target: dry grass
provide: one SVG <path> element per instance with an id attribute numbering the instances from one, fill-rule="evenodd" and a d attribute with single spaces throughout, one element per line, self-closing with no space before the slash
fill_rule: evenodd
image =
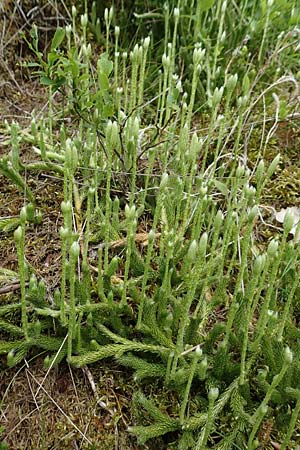
<path id="1" fill-rule="evenodd" d="M 130 398 L 133 388 L 128 385 L 123 373 L 119 371 L 117 367 L 111 364 L 95 368 L 89 373 L 82 370 L 75 370 L 65 364 L 53 369 L 47 373 L 43 368 L 43 361 L 41 357 L 37 357 L 28 362 L 18 369 L 8 369 L 0 371 L 0 394 L 2 399 L 1 416 L 1 424 L 5 428 L 4 439 L 11 450 L 24 449 L 95 449 L 99 450 L 116 449 L 133 450 L 138 448 L 126 431 L 128 425 L 132 420 L 129 410 Z"/>

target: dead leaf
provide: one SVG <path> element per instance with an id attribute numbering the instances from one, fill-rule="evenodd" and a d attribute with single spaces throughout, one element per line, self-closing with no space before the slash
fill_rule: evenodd
<path id="1" fill-rule="evenodd" d="M 276 213 L 275 211 L 275 216 L 276 220 L 280 223 L 284 222 L 285 215 L 289 212 L 292 214 L 293 218 L 293 226 L 290 232 L 294 237 L 295 235 L 294 241 L 298 243 L 299 241 L 300 243 L 300 232 L 299 230 L 296 234 L 298 224 L 300 219 L 300 208 L 298 207 L 288 207 L 290 208 L 282 209 Z"/>

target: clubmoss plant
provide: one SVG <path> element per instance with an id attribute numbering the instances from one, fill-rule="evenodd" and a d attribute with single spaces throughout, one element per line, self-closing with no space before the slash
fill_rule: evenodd
<path id="1" fill-rule="evenodd" d="M 142 50 L 143 48 L 142 55 L 142 60 L 140 68 L 140 72 L 138 90 L 139 91 L 138 96 L 138 104 L 139 108 L 143 103 L 144 97 L 144 90 L 145 76 L 147 61 L 147 54 L 149 49 L 150 43 L 150 36 L 148 36 L 143 40 L 142 45 Z"/>
<path id="2" fill-rule="evenodd" d="M 86 1 L 83 15 L 73 6 L 71 23 L 54 34 L 48 56 L 40 51 L 36 27 L 31 34 L 36 73 L 48 90 L 49 107 L 33 117 L 28 130 L 15 123 L 5 126 L 7 153 L 0 161 L 0 171 L 32 201 L 14 222 L 20 281 L 20 303 L 2 304 L 0 327 L 4 336 L 0 343 L 0 353 L 7 354 L 10 366 L 20 362 L 33 347 L 45 349 L 49 354 L 44 363 L 48 368 L 65 358 L 76 367 L 96 363 L 105 358 L 116 358 L 119 364 L 133 369 L 141 390 L 133 399 L 143 423 L 129 429 L 142 442 L 165 435 L 166 443 L 171 435 L 182 450 L 258 446 L 259 430 L 268 413 L 276 418 L 280 434 L 285 429 L 284 448 L 291 445 L 299 411 L 299 352 L 297 343 L 299 244 L 291 236 L 294 224 L 291 214 L 286 214 L 282 231 L 265 212 L 278 205 L 266 205 L 267 182 L 273 182 L 287 160 L 285 147 L 281 158 L 276 152 L 283 128 L 296 123 L 298 102 L 287 86 L 296 87 L 296 33 L 274 11 L 282 5 L 284 18 L 296 20 L 296 14 L 280 0 L 270 2 L 170 1 L 163 6 L 152 0 L 153 11 L 135 15 L 136 37 L 130 47 L 124 44 L 132 40 L 117 8 L 104 9 L 104 31 L 94 2 L 90 17 Z M 63 190 L 61 240 L 61 276 L 58 288 L 53 294 L 32 265 L 28 282 L 25 256 L 26 230 L 43 226 L 22 173 L 26 169 L 26 180 L 39 170 L 54 172 Z M 24 143 L 36 159 L 28 164 L 22 153 Z M 277 27 L 285 32 L 274 42 L 272 29 Z M 279 75 L 274 68 L 275 61 L 287 75 Z M 215 431 L 222 427 L 225 431 L 223 437 Z M 90 29 L 99 43 L 91 41 Z"/>
<path id="3" fill-rule="evenodd" d="M 125 216 L 127 220 L 127 239 L 126 258 L 124 274 L 123 291 L 121 301 L 121 305 L 123 306 L 127 304 L 127 284 L 129 275 L 129 271 L 131 259 L 132 250 L 133 248 L 134 236 L 137 224 L 136 215 L 136 209 L 134 205 L 130 207 L 126 204 L 125 211 Z"/>
<path id="4" fill-rule="evenodd" d="M 28 327 L 26 299 L 26 290 L 25 285 L 26 277 L 25 254 L 25 225 L 27 217 L 26 211 L 26 207 L 23 207 L 20 214 L 21 223 L 14 233 L 14 238 L 16 243 L 17 249 L 18 261 L 20 282 L 21 292 L 21 304 L 22 326 L 25 338 L 28 339 Z"/>
<path id="5" fill-rule="evenodd" d="M 263 418 L 267 412 L 268 408 L 268 403 L 274 391 L 279 383 L 280 383 L 293 360 L 293 354 L 290 349 L 286 346 L 284 357 L 284 361 L 281 369 L 279 373 L 275 375 L 271 384 L 263 400 L 251 419 L 253 426 L 248 442 L 248 446 L 250 449 L 255 448 L 254 438 L 263 419 Z"/>
<path id="6" fill-rule="evenodd" d="M 111 205 L 110 192 L 111 178 L 112 160 L 114 148 L 117 146 L 118 138 L 118 127 L 116 122 L 109 121 L 107 125 L 106 134 L 106 145 L 107 153 L 106 155 L 107 159 L 106 163 L 107 167 L 106 192 L 105 199 L 105 229 L 104 233 L 105 239 L 104 267 L 104 271 L 106 272 L 108 267 L 108 255 L 110 236 Z"/>
<path id="7" fill-rule="evenodd" d="M 292 413 L 288 429 L 285 436 L 284 440 L 281 445 L 281 448 L 284 450 L 288 447 L 294 430 L 296 425 L 296 422 L 298 418 L 300 411 L 300 406 L 299 391 L 296 391 L 296 403 Z"/>
<path id="8" fill-rule="evenodd" d="M 250 210 L 248 217 L 247 225 L 244 238 L 243 239 L 241 247 L 241 256 L 240 269 L 238 277 L 236 282 L 232 300 L 229 311 L 226 327 L 226 334 L 224 340 L 225 344 L 228 344 L 229 337 L 232 325 L 234 320 L 239 306 L 238 301 L 238 293 L 240 289 L 244 290 L 244 279 L 243 281 L 244 274 L 247 268 L 249 243 L 250 243 L 252 227 L 258 211 L 256 206 Z"/>
<path id="9" fill-rule="evenodd" d="M 203 430 L 196 444 L 196 450 L 205 450 L 207 447 L 207 442 L 211 429 L 213 426 L 213 419 L 214 415 L 213 410 L 215 402 L 217 399 L 219 395 L 219 389 L 217 388 L 211 388 L 208 393 L 208 398 L 209 402 L 207 416 L 207 421 Z"/>
<path id="10" fill-rule="evenodd" d="M 69 259 L 70 259 L 69 266 L 69 277 L 70 295 L 70 299 L 69 303 L 70 309 L 68 320 L 68 358 L 70 361 L 71 355 L 72 357 L 73 340 L 75 336 L 76 316 L 76 312 L 75 308 L 76 304 L 75 291 L 75 273 L 77 261 L 79 256 L 80 250 L 79 244 L 74 241 L 70 248 Z"/>
<path id="11" fill-rule="evenodd" d="M 180 415 L 180 420 L 181 424 L 183 424 L 185 419 L 185 415 L 188 402 L 188 399 L 192 383 L 195 373 L 198 362 L 202 355 L 201 347 L 197 346 L 194 352 L 193 359 L 192 363 L 188 380 L 186 385 L 183 399 L 181 404 Z"/>
<path id="12" fill-rule="evenodd" d="M 138 76 L 139 72 L 139 68 L 142 62 L 143 47 L 136 44 L 134 48 L 130 53 L 130 59 L 132 66 L 131 75 L 130 92 L 129 113 L 132 113 L 136 106 L 137 98 Z"/>

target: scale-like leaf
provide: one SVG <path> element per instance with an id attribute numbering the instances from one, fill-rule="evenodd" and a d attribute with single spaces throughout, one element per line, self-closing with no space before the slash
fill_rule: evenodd
<path id="1" fill-rule="evenodd" d="M 14 230 L 18 226 L 20 222 L 20 218 L 18 217 L 13 217 L 11 218 L 0 218 L 0 231 L 7 232 Z"/>
<path id="2" fill-rule="evenodd" d="M 215 179 L 213 181 L 215 186 L 224 196 L 228 196 L 229 192 L 227 186 L 223 183 Z"/>
<path id="3" fill-rule="evenodd" d="M 107 77 L 109 76 L 113 69 L 113 63 L 112 61 L 108 59 L 106 55 L 101 55 L 101 56 L 98 62 L 98 67 L 100 71 L 100 72 L 104 73 Z"/>
<path id="4" fill-rule="evenodd" d="M 10 281 L 19 278 L 18 273 L 12 270 L 5 268 L 0 268 L 0 281 L 6 280 L 5 281 L 9 280 Z"/>
<path id="5" fill-rule="evenodd" d="M 55 32 L 55 33 L 51 42 L 51 51 L 57 49 L 62 42 L 65 36 L 65 29 L 60 27 L 58 27 Z"/>
<path id="6" fill-rule="evenodd" d="M 105 73 L 101 72 L 98 77 L 99 83 L 101 90 L 108 90 L 109 88 L 109 83 L 107 75 Z"/>
<path id="7" fill-rule="evenodd" d="M 201 11 L 203 11 L 204 12 L 209 10 L 213 5 L 215 1 L 216 0 L 200 0 L 200 7 Z"/>
<path id="8" fill-rule="evenodd" d="M 8 158 L 6 157 L 0 159 L 0 173 L 1 173 L 12 181 L 20 190 L 24 191 L 25 194 L 29 201 L 33 202 L 34 204 L 34 198 L 33 194 L 30 189 L 27 185 L 25 181 L 21 176 L 12 166 Z"/>

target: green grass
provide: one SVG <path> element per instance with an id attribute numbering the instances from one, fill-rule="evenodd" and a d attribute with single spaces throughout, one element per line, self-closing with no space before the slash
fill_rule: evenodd
<path id="1" fill-rule="evenodd" d="M 276 131 L 280 122 L 291 126 L 298 117 L 297 91 L 299 82 L 299 9 L 297 2 L 280 0 L 227 2 L 220 0 L 160 6 L 153 2 L 153 9 L 136 15 L 139 32 L 130 48 L 123 45 L 130 39 L 130 29 L 122 37 L 122 9 L 106 9 L 97 22 L 97 6 L 79 17 L 76 8 L 72 8 L 72 23 L 64 28 L 57 28 L 47 53 L 40 48 L 38 28 L 34 27 L 26 41 L 35 58 L 26 65 L 48 90 L 48 109 L 41 115 L 33 115 L 29 128 L 6 122 L 6 155 L 0 160 L 0 172 L 24 194 L 25 203 L 18 219 L 7 228 L 7 218 L 1 224 L 7 236 L 15 225 L 14 237 L 18 259 L 20 297 L 15 304 L 0 305 L 0 327 L 3 332 L 0 348 L 10 367 L 20 363 L 33 347 L 48 351 L 44 366 L 53 367 L 65 358 L 73 366 L 80 367 L 114 357 L 122 367 L 131 367 L 141 390 L 132 399 L 138 419 L 129 429 L 141 444 L 163 436 L 172 448 L 200 450 L 267 447 L 261 431 L 266 421 L 271 420 L 282 449 L 293 447 L 299 428 L 298 415 L 300 406 L 299 375 L 299 244 L 289 233 L 295 224 L 292 212 L 287 212 L 282 227 L 271 233 L 264 200 L 270 182 L 274 183 L 282 167 L 280 148 L 271 159 L 267 157 L 276 142 Z M 37 201 L 27 182 L 41 171 L 55 177 L 64 197 L 57 215 L 60 225 L 60 282 L 56 290 L 49 292 L 46 280 L 41 279 L 26 259 L 26 240 L 33 227 L 39 229 L 44 227 Z M 24 144 L 30 145 L 30 163 L 23 153 Z M 153 32 L 145 37 L 150 25 L 154 20 Z"/>

